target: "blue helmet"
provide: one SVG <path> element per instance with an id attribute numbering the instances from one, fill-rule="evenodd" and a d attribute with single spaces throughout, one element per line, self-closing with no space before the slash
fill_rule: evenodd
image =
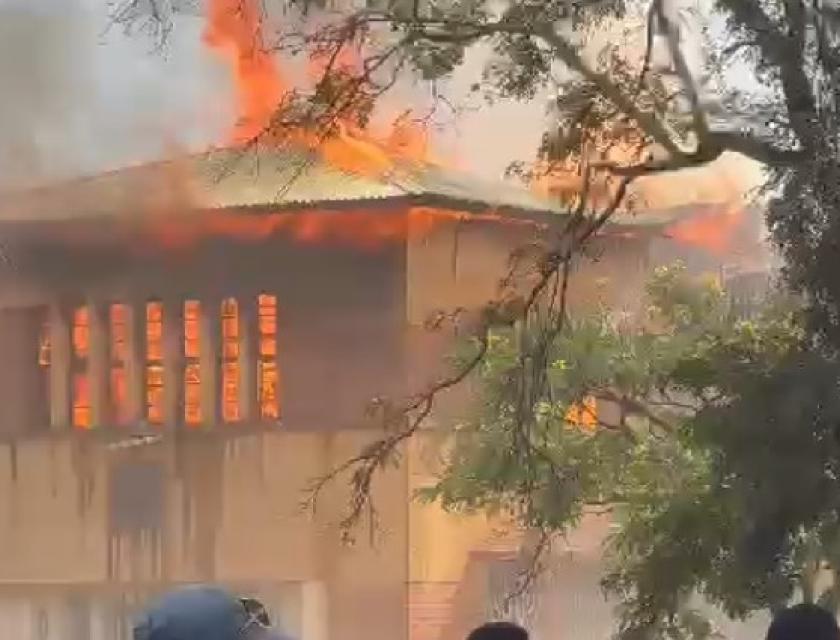
<path id="1" fill-rule="evenodd" d="M 289 640 L 270 628 L 270 622 L 263 606 L 256 600 L 237 597 L 218 587 L 201 585 L 181 588 L 164 595 L 141 615 L 134 627 L 134 640 Z"/>

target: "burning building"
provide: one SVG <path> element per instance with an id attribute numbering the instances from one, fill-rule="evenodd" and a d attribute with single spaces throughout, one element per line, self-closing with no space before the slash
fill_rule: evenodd
<path id="1" fill-rule="evenodd" d="M 288 425 L 349 424 L 364 400 L 378 393 L 407 391 L 395 379 L 409 368 L 406 332 L 437 310 L 478 307 L 494 298 L 510 252 L 546 225 L 562 225 L 561 211 L 551 202 L 507 185 L 486 184 L 426 165 L 380 181 L 343 172 L 312 157 L 275 153 L 254 156 L 220 152 L 173 162 L 131 168 L 5 199 L 2 226 L 7 256 L 2 301 L 7 359 L 20 352 L 13 379 L 3 386 L 5 412 L 1 431 L 10 435 L 42 429 L 155 426 L 171 428 L 283 422 Z M 623 249 L 609 252 L 613 261 L 635 252 L 638 273 L 643 269 L 645 234 L 638 234 L 641 223 L 655 220 L 623 218 L 611 228 Z M 331 397 L 328 408 L 311 397 L 328 383 Z"/>
<path id="2" fill-rule="evenodd" d="M 383 178 L 345 172 L 308 154 L 219 152 L 122 170 L 3 198 L 0 225 L 6 259 L 0 277 L 0 337 L 2 341 L 0 495 L 9 512 L 0 525 L 0 621 L 24 638 L 81 640 L 118 637 L 135 602 L 169 585 L 196 580 L 216 580 L 261 596 L 302 640 L 341 638 L 448 638 L 461 634 L 464 625 L 484 615 L 481 598 L 494 559 L 515 553 L 517 541 L 499 538 L 483 520 L 454 520 L 434 507 L 411 505 L 411 494 L 429 478 L 428 465 L 417 450 L 400 469 L 388 471 L 376 490 L 380 521 L 351 548 L 340 545 L 334 522 L 346 498 L 340 483 L 325 497 L 318 514 L 300 513 L 301 492 L 308 482 L 349 457 L 372 436 L 363 423 L 363 405 L 376 394 L 403 395 L 430 377 L 445 349 L 441 336 L 422 329 L 434 310 L 478 307 L 494 297 L 512 249 L 563 222 L 562 209 L 528 192 L 415 163 Z M 578 293 L 612 273 L 616 301 L 634 302 L 648 267 L 648 246 L 665 217 L 619 217 L 600 239 L 604 257 L 576 275 Z M 359 613 L 376 605 L 375 624 Z M 435 543 L 440 534 L 449 537 L 445 550 Z"/>

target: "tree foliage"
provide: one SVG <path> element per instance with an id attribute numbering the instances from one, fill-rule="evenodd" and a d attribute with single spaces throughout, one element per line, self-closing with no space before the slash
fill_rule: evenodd
<path id="1" fill-rule="evenodd" d="M 734 617 L 779 606 L 800 595 L 827 603 L 836 601 L 834 580 L 815 579 L 819 572 L 837 571 L 840 455 L 840 368 L 811 348 L 802 327 L 800 310 L 788 301 L 772 303 L 752 320 L 734 318 L 727 296 L 712 282 L 696 282 L 678 267 L 659 270 L 646 288 L 650 305 L 641 326 L 616 318 L 607 310 L 572 316 L 550 347 L 548 385 L 532 421 L 523 429 L 510 385 L 527 354 L 528 327 L 493 333 L 488 353 L 480 367 L 482 402 L 475 419 L 459 424 L 441 481 L 424 495 L 453 510 L 499 510 L 513 514 L 522 525 L 551 537 L 575 526 L 589 507 L 610 505 L 619 527 L 608 543 L 609 570 L 603 586 L 622 603 L 621 632 L 624 637 L 694 637 L 702 616 L 692 607 L 698 594 Z M 599 415 L 597 428 L 587 429 L 568 423 L 568 409 L 591 395 L 614 408 Z"/>

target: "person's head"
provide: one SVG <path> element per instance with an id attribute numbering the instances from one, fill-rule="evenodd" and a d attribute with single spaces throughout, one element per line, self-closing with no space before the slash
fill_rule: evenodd
<path id="1" fill-rule="evenodd" d="M 487 623 L 473 630 L 469 635 L 467 640 L 529 640 L 529 634 L 525 629 L 515 624 L 507 622 L 494 622 Z"/>
<path id="2" fill-rule="evenodd" d="M 222 589 L 211 586 L 189 586 L 171 591 L 158 600 L 141 615 L 135 624 L 133 634 L 134 640 L 287 640 L 270 628 L 270 620 L 264 608 L 258 601 L 247 598 L 239 598 Z"/>
<path id="3" fill-rule="evenodd" d="M 782 611 L 774 618 L 767 632 L 766 640 L 840 640 L 840 631 L 835 616 L 824 609 L 812 604 L 800 604 Z"/>

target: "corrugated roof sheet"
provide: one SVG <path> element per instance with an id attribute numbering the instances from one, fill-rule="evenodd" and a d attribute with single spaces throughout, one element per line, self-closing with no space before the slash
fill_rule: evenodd
<path id="1" fill-rule="evenodd" d="M 295 152 L 263 152 L 226 150 L 195 157 L 191 169 L 199 179 L 196 197 L 203 199 L 202 205 L 214 208 L 275 205 L 281 206 L 312 205 L 319 203 L 385 199 L 405 196 L 408 192 L 394 181 L 345 172 L 329 165 L 314 154 Z"/>
<path id="2" fill-rule="evenodd" d="M 436 206 L 476 210 L 493 210 L 514 215 L 565 214 L 565 209 L 560 204 L 512 183 L 481 180 L 467 174 L 420 163 L 402 164 L 384 176 L 371 177 L 343 171 L 327 164 L 315 154 L 296 151 L 242 151 L 225 149 L 168 161 L 130 167 L 43 188 L 0 195 L 0 221 L 50 221 L 81 218 L 144 215 L 151 213 L 184 214 L 201 209 L 265 206 L 312 208 L 331 204 L 407 198 L 420 204 L 427 202 Z M 615 223 L 633 226 L 656 226 L 667 223 L 661 216 L 623 215 Z"/>

